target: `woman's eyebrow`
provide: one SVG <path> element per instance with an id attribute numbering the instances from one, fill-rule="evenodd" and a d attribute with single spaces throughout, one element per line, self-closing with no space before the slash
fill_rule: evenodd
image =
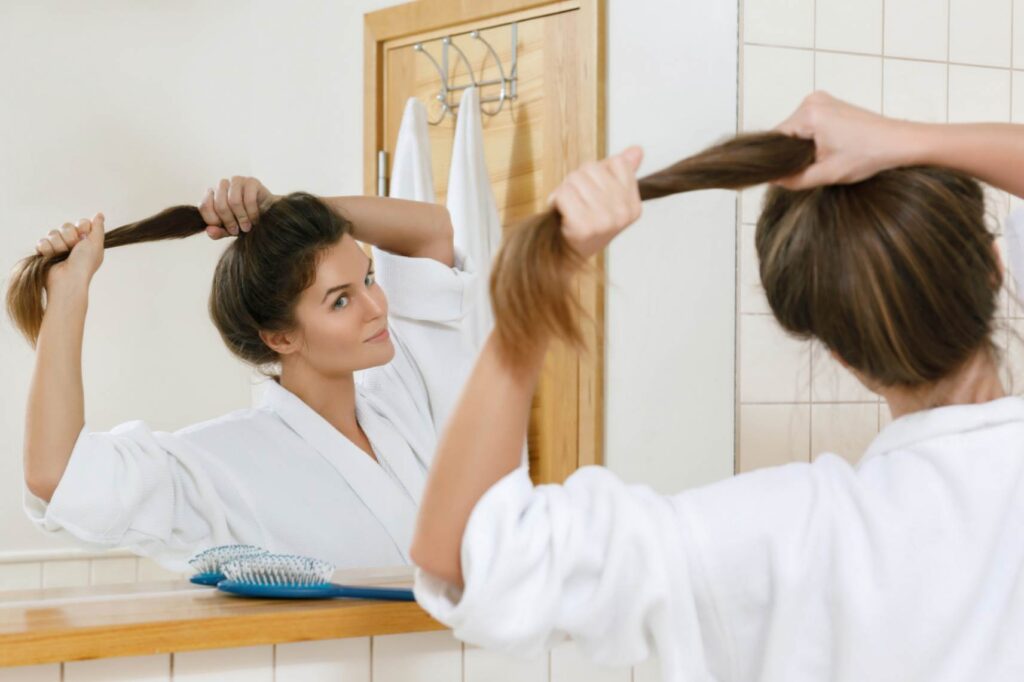
<path id="1" fill-rule="evenodd" d="M 344 284 L 338 285 L 331 288 L 326 291 L 321 301 L 322 304 L 331 293 L 342 290 L 347 288 L 352 285 L 349 282 Z M 367 277 L 373 269 L 373 260 L 368 260 Z"/>

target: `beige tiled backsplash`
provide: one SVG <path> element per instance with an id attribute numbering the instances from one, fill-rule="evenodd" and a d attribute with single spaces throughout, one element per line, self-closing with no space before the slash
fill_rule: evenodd
<path id="1" fill-rule="evenodd" d="M 1024 0 L 744 0 L 741 10 L 740 127 L 746 131 L 770 129 L 782 122 L 809 92 L 819 88 L 860 106 L 893 117 L 936 122 L 997 121 L 1024 122 L 1024 69 L 1024 43 Z M 765 187 L 761 186 L 740 193 L 738 204 L 738 452 L 738 471 L 794 461 L 808 461 L 827 450 L 855 462 L 880 430 L 892 421 L 888 406 L 839 365 L 819 343 L 794 340 L 784 333 L 771 315 L 760 284 L 754 242 L 756 222 Z M 1024 310 L 1005 290 L 1000 301 L 996 342 L 1008 350 L 1004 378 L 1015 394 L 1024 394 Z M 1000 236 L 1006 213 L 1023 203 L 1003 191 L 985 187 L 992 232 Z"/>

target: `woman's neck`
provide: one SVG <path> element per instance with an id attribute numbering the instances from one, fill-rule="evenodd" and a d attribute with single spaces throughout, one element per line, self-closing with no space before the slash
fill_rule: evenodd
<path id="1" fill-rule="evenodd" d="M 354 378 L 352 373 L 335 376 L 325 376 L 304 365 L 287 365 L 282 367 L 279 383 L 299 398 L 348 438 L 353 439 L 362 433 L 356 418 L 355 405 L 355 391 Z"/>
<path id="2" fill-rule="evenodd" d="M 879 390 L 880 394 L 888 403 L 894 419 L 910 413 L 942 406 L 966 404 L 979 404 L 1006 397 L 1006 392 L 1002 384 L 997 364 L 991 353 L 983 351 L 973 356 L 954 374 L 938 382 L 928 389 L 913 391 L 897 388 Z"/>

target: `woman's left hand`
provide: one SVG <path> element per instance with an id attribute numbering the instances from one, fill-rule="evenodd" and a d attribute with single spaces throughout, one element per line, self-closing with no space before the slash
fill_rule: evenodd
<path id="1" fill-rule="evenodd" d="M 550 200 L 562 215 L 562 230 L 565 237 L 581 256 L 588 258 L 598 253 L 619 233 L 639 218 L 642 208 L 636 175 L 644 151 L 638 146 L 632 146 L 622 152 L 600 161 L 586 164 L 569 174 L 552 195 Z"/>
<path id="2" fill-rule="evenodd" d="M 207 224 L 206 232 L 211 238 L 215 239 L 250 231 L 253 225 L 258 223 L 260 213 L 266 211 L 279 197 L 273 194 L 255 177 L 234 176 L 230 179 L 221 179 L 216 192 L 210 187 L 198 207 Z"/>

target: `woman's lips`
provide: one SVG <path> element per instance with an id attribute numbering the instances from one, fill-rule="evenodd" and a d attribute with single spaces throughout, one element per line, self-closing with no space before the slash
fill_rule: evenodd
<path id="1" fill-rule="evenodd" d="M 379 332 L 379 333 L 372 337 L 366 340 L 366 343 L 375 343 L 384 341 L 389 338 L 389 333 L 386 327 Z"/>

